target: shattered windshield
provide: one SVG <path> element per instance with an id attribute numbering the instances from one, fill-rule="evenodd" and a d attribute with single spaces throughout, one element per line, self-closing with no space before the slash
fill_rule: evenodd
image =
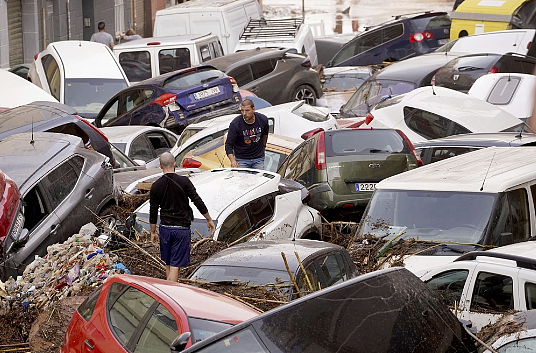
<path id="1" fill-rule="evenodd" d="M 467 243 L 481 243 L 498 194 L 437 191 L 384 190 L 377 190 L 370 202 L 370 208 L 359 233 L 392 239 L 404 231 L 402 238 L 407 239 L 412 238 L 421 241 Z"/>

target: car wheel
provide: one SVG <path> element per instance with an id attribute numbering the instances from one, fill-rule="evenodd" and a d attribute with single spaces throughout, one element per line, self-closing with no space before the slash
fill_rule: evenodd
<path id="1" fill-rule="evenodd" d="M 312 105 L 316 105 L 316 95 L 314 90 L 311 86 L 307 85 L 301 85 L 294 90 L 291 100 L 294 101 L 299 101 L 304 100 L 307 104 Z"/>
<path id="2" fill-rule="evenodd" d="M 101 236 L 107 236 L 109 241 L 114 234 L 114 231 L 117 231 L 117 222 L 118 216 L 116 211 L 114 211 L 113 207 L 108 206 L 101 210 L 97 218 L 96 224 L 98 229 Z"/>

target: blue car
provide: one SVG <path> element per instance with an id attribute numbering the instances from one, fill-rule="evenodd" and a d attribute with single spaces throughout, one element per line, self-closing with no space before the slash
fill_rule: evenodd
<path id="1" fill-rule="evenodd" d="M 451 20 L 446 12 L 426 12 L 411 16 L 405 15 L 394 16 L 393 20 L 374 27 L 368 28 L 342 47 L 328 63 L 326 67 L 343 66 L 360 66 L 380 64 L 384 62 L 391 62 L 431 52 L 449 41 Z"/>
<path id="2" fill-rule="evenodd" d="M 103 107 L 95 120 L 95 124 L 99 127 L 131 125 L 140 125 L 161 126 L 174 132 L 179 133 L 189 124 L 219 116 L 238 112 L 241 99 L 238 86 L 233 78 L 209 64 L 175 71 L 146 80 L 124 89 L 111 98 Z"/>

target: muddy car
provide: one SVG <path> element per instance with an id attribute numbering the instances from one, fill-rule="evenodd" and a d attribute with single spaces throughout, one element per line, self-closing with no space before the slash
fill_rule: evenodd
<path id="1" fill-rule="evenodd" d="M 22 273 L 27 264 L 33 261 L 35 255 L 44 256 L 47 252 L 47 246 L 64 241 L 72 235 L 77 233 L 84 224 L 95 221 L 95 214 L 107 214 L 106 206 L 117 204 L 114 185 L 112 167 L 108 158 L 101 154 L 87 149 L 80 138 L 72 135 L 53 133 L 26 133 L 10 136 L 0 142 L 0 163 L 2 170 L 12 178 L 19 188 L 22 200 L 22 231 L 12 230 L 1 243 L 2 256 L 0 264 L 0 276 L 4 281 L 9 275 L 15 276 Z"/>

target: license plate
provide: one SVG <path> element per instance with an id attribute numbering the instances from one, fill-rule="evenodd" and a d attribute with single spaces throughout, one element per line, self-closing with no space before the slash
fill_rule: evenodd
<path id="1" fill-rule="evenodd" d="M 449 39 L 447 38 L 443 39 L 439 39 L 438 42 L 439 45 L 443 45 L 449 42 Z"/>
<path id="2" fill-rule="evenodd" d="M 357 192 L 368 191 L 374 191 L 376 187 L 376 183 L 356 183 L 355 186 L 356 186 L 356 190 Z"/>
<path id="3" fill-rule="evenodd" d="M 197 92 L 193 94 L 195 99 L 198 100 L 210 97 L 216 95 L 220 93 L 219 87 L 217 86 L 201 91 Z"/>

